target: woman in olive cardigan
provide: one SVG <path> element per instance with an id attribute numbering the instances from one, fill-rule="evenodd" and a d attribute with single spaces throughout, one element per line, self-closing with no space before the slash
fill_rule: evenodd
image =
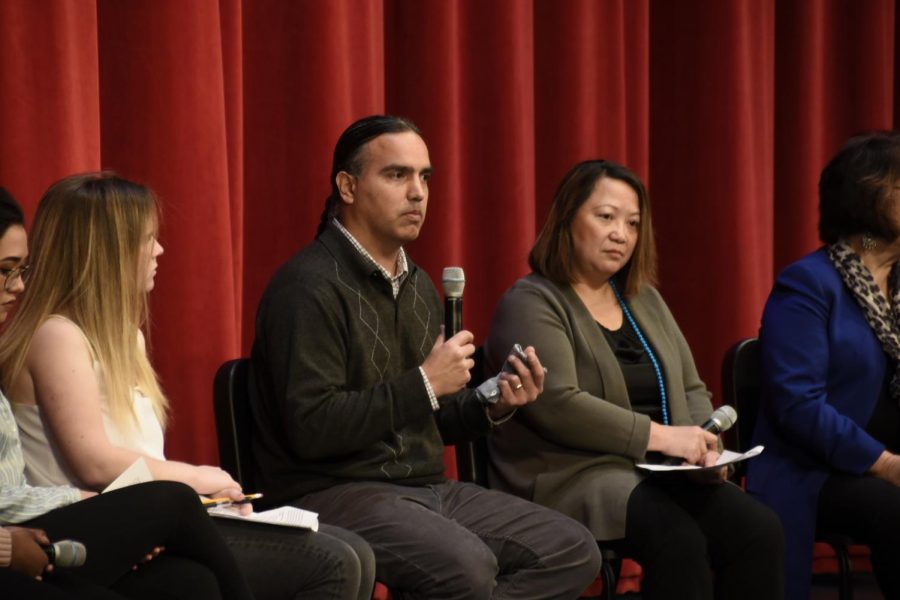
<path id="1" fill-rule="evenodd" d="M 718 439 L 699 427 L 711 414 L 710 394 L 700 379 L 685 340 L 659 293 L 651 286 L 655 273 L 655 254 L 647 193 L 635 173 L 608 161 L 588 161 L 575 166 L 559 185 L 547 222 L 528 259 L 534 272 L 516 283 L 500 301 L 485 350 L 489 371 L 499 367 L 512 343 L 535 345 L 548 371 L 541 398 L 491 435 L 491 485 L 556 509 L 584 523 L 600 541 L 619 547 L 644 567 L 643 598 L 783 598 L 782 533 L 776 515 L 724 479 L 724 469 L 646 477 L 635 468 L 634 463 L 672 458 L 703 466 L 713 466 L 719 455 Z"/>

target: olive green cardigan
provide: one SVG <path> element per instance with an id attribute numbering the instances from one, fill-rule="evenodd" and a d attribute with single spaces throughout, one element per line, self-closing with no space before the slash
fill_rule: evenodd
<path id="1" fill-rule="evenodd" d="M 570 285 L 558 285 L 534 273 L 516 282 L 498 304 L 485 352 L 489 373 L 498 369 L 513 343 L 535 346 L 541 361 L 548 370 L 542 395 L 503 427 L 499 428 L 490 436 L 490 485 L 558 510 L 584 523 L 600 541 L 624 537 L 625 511 L 629 495 L 643 477 L 633 466 L 643 458 L 649 439 L 650 421 L 647 416 L 632 411 L 620 365 L 595 321 Z M 662 366 L 668 398 L 670 421 L 673 425 L 702 424 L 712 412 L 709 392 L 700 379 L 686 341 L 657 290 L 646 286 L 627 304 Z"/>

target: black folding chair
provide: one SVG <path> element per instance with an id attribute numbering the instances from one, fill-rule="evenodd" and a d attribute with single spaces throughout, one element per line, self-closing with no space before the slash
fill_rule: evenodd
<path id="1" fill-rule="evenodd" d="M 250 405 L 251 390 L 249 377 L 250 361 L 247 357 L 226 361 L 215 373 L 213 392 L 213 404 L 219 450 L 220 466 L 225 470 L 246 490 L 255 489 L 254 462 L 252 447 L 253 423 Z"/>
<path id="2" fill-rule="evenodd" d="M 757 338 L 748 338 L 738 342 L 728 350 L 722 365 L 722 385 L 724 402 L 735 407 L 739 417 L 736 426 L 732 429 L 735 446 L 742 452 L 749 450 L 752 446 L 752 438 L 759 411 L 762 396 L 761 383 L 761 369 L 758 342 Z M 838 567 L 837 580 L 840 600 L 852 600 L 853 595 L 851 566 L 849 546 L 854 545 L 853 540 L 846 535 L 836 534 L 825 534 L 815 541 L 827 544 L 833 549 Z M 735 471 L 735 481 L 741 484 L 746 473 L 746 462 L 740 462 Z"/>

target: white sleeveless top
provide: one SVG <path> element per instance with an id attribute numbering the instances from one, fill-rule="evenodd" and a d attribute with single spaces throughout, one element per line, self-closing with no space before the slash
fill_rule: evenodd
<path id="1" fill-rule="evenodd" d="M 72 485 L 87 490 L 67 465 L 49 428 L 42 418 L 41 411 L 37 405 L 13 403 L 11 405 L 17 422 L 26 465 L 25 473 L 28 483 L 38 486 Z M 93 365 L 99 387 L 102 418 L 105 431 L 111 444 L 160 460 L 164 460 L 164 433 L 153 409 L 151 399 L 136 389 L 132 389 L 132 400 L 136 421 L 128 428 L 120 428 L 110 417 L 105 387 L 99 362 L 94 360 Z M 51 318 L 70 320 L 60 315 L 52 315 Z M 90 346 L 85 336 L 85 342 Z"/>

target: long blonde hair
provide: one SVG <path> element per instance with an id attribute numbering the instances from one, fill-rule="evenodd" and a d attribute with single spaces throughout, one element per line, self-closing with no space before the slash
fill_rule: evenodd
<path id="1" fill-rule="evenodd" d="M 155 231 L 158 218 L 158 201 L 150 189 L 106 172 L 70 176 L 53 184 L 41 198 L 33 223 L 31 263 L 33 275 L 21 297 L 19 307 L 0 344 L 0 367 L 4 389 L 9 389 L 23 369 L 34 332 L 50 315 L 59 314 L 69 318 L 82 329 L 101 368 L 111 418 L 117 425 L 126 427 L 135 422 L 132 395 L 134 386 L 151 399 L 157 418 L 165 425 L 168 405 L 138 335 L 141 327 L 147 325 L 149 315 L 145 282 L 138 272 L 142 245 L 153 242 L 147 238 L 148 227 Z"/>

